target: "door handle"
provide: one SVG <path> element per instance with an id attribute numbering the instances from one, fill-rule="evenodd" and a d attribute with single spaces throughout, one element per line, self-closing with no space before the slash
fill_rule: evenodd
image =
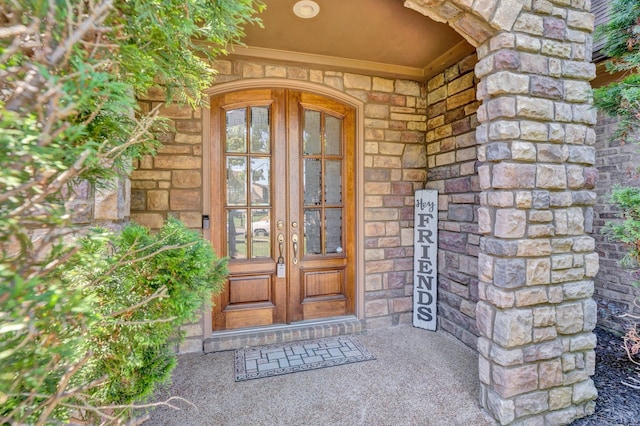
<path id="1" fill-rule="evenodd" d="M 298 246 L 298 235 L 296 234 L 292 234 L 293 252 L 293 264 L 297 264 L 298 260 L 297 258 Z"/>
<path id="2" fill-rule="evenodd" d="M 277 278 L 285 278 L 286 274 L 286 268 L 283 253 L 284 238 L 283 234 L 279 234 L 277 238 L 278 243 L 279 247 L 279 256 L 277 260 L 276 269 L 276 274 Z"/>
<path id="3" fill-rule="evenodd" d="M 284 238 L 283 234 L 279 234 L 277 238 L 278 243 L 279 247 L 279 259 L 283 257 L 283 248 Z"/>

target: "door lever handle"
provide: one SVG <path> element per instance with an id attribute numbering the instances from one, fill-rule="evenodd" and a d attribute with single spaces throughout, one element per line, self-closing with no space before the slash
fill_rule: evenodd
<path id="1" fill-rule="evenodd" d="M 283 250 L 284 236 L 281 234 L 279 234 L 277 238 L 277 240 L 279 244 L 279 259 L 283 257 Z"/>
<path id="2" fill-rule="evenodd" d="M 298 238 L 297 234 L 292 234 L 293 250 L 293 264 L 297 264 L 298 260 L 297 258 L 298 246 Z"/>
<path id="3" fill-rule="evenodd" d="M 279 249 L 279 256 L 277 260 L 276 269 L 276 274 L 277 278 L 285 278 L 286 274 L 286 268 L 283 253 L 284 238 L 283 234 L 279 234 L 277 238 Z"/>

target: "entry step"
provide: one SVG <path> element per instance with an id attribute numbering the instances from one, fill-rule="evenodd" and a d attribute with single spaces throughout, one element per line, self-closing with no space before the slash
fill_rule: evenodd
<path id="1" fill-rule="evenodd" d="M 216 332 L 209 338 L 204 341 L 204 353 L 227 351 L 249 347 L 284 343 L 350 334 L 362 334 L 367 330 L 363 322 L 354 317 L 343 317 L 335 319 L 316 321 L 307 321 L 290 325 L 275 326 Z"/>

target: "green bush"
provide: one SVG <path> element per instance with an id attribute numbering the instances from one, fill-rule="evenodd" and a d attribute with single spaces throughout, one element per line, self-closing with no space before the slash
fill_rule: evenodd
<path id="1" fill-rule="evenodd" d="M 609 7 L 608 21 L 596 28 L 596 38 L 604 41 L 603 51 L 611 58 L 605 65 L 610 72 L 622 72 L 622 77 L 606 86 L 594 90 L 594 100 L 597 107 L 611 116 L 618 118 L 618 124 L 615 136 L 624 142 L 633 142 L 636 137 L 634 132 L 640 122 L 640 4 L 637 0 L 611 0 Z"/>
<path id="2" fill-rule="evenodd" d="M 620 215 L 623 221 L 617 222 L 609 222 L 605 229 L 611 239 L 625 243 L 628 248 L 627 253 L 621 264 L 625 266 L 637 269 L 640 258 L 640 188 L 636 187 L 615 187 L 611 195 L 611 201 L 617 205 L 621 211 Z"/>
<path id="3" fill-rule="evenodd" d="M 94 396 L 103 403 L 128 404 L 151 394 L 157 382 L 165 382 L 175 364 L 175 348 L 167 343 L 180 340 L 175 331 L 182 324 L 195 320 L 204 300 L 221 290 L 226 272 L 225 263 L 216 259 L 209 243 L 174 219 L 170 219 L 157 234 L 151 234 L 148 229 L 134 224 L 128 226 L 112 241 L 88 237 L 83 239 L 82 248 L 75 260 L 69 263 L 63 274 L 89 298 L 95 301 L 100 318 L 87 333 L 85 351 L 93 351 L 93 358 L 90 364 L 82 370 L 83 382 L 89 382 L 106 376 L 111 379 L 95 391 Z M 86 262 L 87 255 L 95 259 L 95 263 Z"/>
<path id="4" fill-rule="evenodd" d="M 54 283 L 43 292 L 25 285 L 19 292 L 15 286 L 11 294 L 2 289 L 0 298 L 10 297 L 16 308 L 12 312 L 35 318 L 35 323 L 23 324 L 47 332 L 33 339 L 21 332 L 6 330 L 0 335 L 0 343 L 14 341 L 13 350 L 0 354 L 0 389 L 6 389 L 0 415 L 7 421 L 34 423 L 40 418 L 67 420 L 70 416 L 123 418 L 129 415 L 132 403 L 143 401 L 150 396 L 158 384 L 166 382 L 176 362 L 175 346 L 182 338 L 177 331 L 180 325 L 196 319 L 204 300 L 220 290 L 226 273 L 226 263 L 216 258 L 209 243 L 174 219 L 170 219 L 156 235 L 143 227 L 131 223 L 117 235 L 98 229 L 81 239 L 81 248 L 53 275 Z M 86 387 L 80 392 L 69 392 L 58 401 L 55 409 L 48 413 L 45 408 L 62 381 L 67 381 L 71 387 Z M 67 360 L 56 368 L 48 368 L 59 359 Z M 18 305 L 32 305 L 21 313 Z M 88 407 L 108 407 L 96 411 Z"/>
<path id="5" fill-rule="evenodd" d="M 157 84 L 166 90 L 166 101 L 198 106 L 204 102 L 203 89 L 211 86 L 215 72 L 211 62 L 244 36 L 242 26 L 261 22 L 254 14 L 265 7 L 261 0 L 13 0 L 0 3 L 0 424 L 47 424 L 63 422 L 72 414 L 96 415 L 104 423 L 119 423 L 128 419 L 127 402 L 144 397 L 167 374 L 174 360 L 170 354 L 176 325 L 190 318 L 225 267 L 212 258 L 205 242 L 176 223 L 169 223 L 157 237 L 137 227 L 129 227 L 120 235 L 92 232 L 81 243 L 71 236 L 80 232 L 71 220 L 75 215 L 70 188 L 87 180 L 97 189 L 111 186 L 130 171 L 131 161 L 153 153 L 158 145 L 152 130 L 158 123 L 155 109 L 147 114 L 138 107 L 136 100 Z"/>
<path id="6" fill-rule="evenodd" d="M 80 291 L 67 288 L 61 281 L 54 279 L 26 278 L 15 277 L 5 268 L 0 268 L 1 279 L 3 283 L 0 287 L 0 303 L 2 307 L 0 314 L 0 424 L 42 424 L 54 418 L 61 420 L 67 419 L 70 409 L 60 404 L 69 403 L 66 393 L 74 393 L 69 381 L 85 361 L 81 350 L 86 339 L 84 334 L 97 318 L 92 301 L 84 297 Z"/>

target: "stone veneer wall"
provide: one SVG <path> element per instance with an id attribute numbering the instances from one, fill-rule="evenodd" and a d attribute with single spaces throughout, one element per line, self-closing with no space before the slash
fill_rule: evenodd
<path id="1" fill-rule="evenodd" d="M 478 340 L 481 403 L 500 424 L 566 424 L 593 411 L 597 392 L 590 376 L 594 374 L 596 305 L 592 298 L 598 258 L 591 232 L 597 170 L 592 167 L 595 162 L 595 132 L 592 127 L 596 122 L 589 81 L 595 77 L 595 67 L 591 62 L 593 19 L 588 0 L 552 0 L 548 1 L 508 0 L 469 1 L 463 0 L 406 0 L 405 5 L 450 25 L 477 47 L 479 61 L 475 68 L 478 99 L 482 101 L 477 113 L 478 170 L 481 206 L 478 210 L 478 230 L 482 234 L 478 259 L 479 280 L 476 316 L 480 336 Z"/>
<path id="2" fill-rule="evenodd" d="M 593 411 L 596 390 L 590 376 L 594 374 L 596 305 L 592 297 L 599 262 L 591 232 L 597 170 L 592 167 L 595 162 L 595 113 L 592 107 L 589 80 L 595 76 L 595 67 L 590 63 L 593 23 L 589 0 L 404 0 L 406 5 L 436 20 L 448 23 L 477 48 L 477 99 L 483 101 L 477 111 L 477 145 L 479 196 L 477 220 L 480 235 L 476 315 L 482 404 L 500 424 L 566 424 Z M 278 77 L 316 82 L 348 93 L 366 102 L 365 167 L 365 317 L 372 326 L 409 322 L 411 303 L 411 195 L 425 180 L 426 149 L 421 136 L 426 129 L 426 107 L 423 92 L 417 83 L 311 69 L 240 61 L 221 63 L 222 79 Z M 443 179 L 443 231 L 465 224 L 471 228 L 475 219 L 467 216 L 471 198 L 458 195 L 475 193 L 473 185 L 466 189 L 445 186 L 453 177 Z M 172 208 L 173 175 L 166 175 L 146 191 L 159 196 L 162 205 Z M 440 148 L 448 143 L 445 131 L 457 121 L 446 107 L 441 125 L 433 115 L 433 136 L 441 126 Z M 465 150 L 460 148 L 453 154 L 447 151 L 432 157 L 434 167 L 460 164 L 460 170 L 466 161 L 452 158 Z M 448 286 L 442 311 L 455 304 L 454 291 L 462 289 L 446 270 Z M 455 246 L 443 247 L 444 265 L 456 263 Z M 194 211 L 203 204 L 194 198 L 179 211 Z M 468 321 L 462 314 L 450 322 L 454 330 Z M 473 247 L 473 237 L 467 234 L 466 249 Z M 168 190 L 168 198 L 152 191 Z M 196 159 L 198 142 L 194 143 L 192 155 Z M 172 142 L 186 134 L 178 131 Z M 189 170 L 198 171 L 195 162 Z M 145 203 L 152 198 L 145 192 Z M 465 281 L 462 273 L 455 280 Z"/>
<path id="3" fill-rule="evenodd" d="M 592 167 L 595 162 L 595 132 L 592 127 L 596 121 L 589 82 L 595 75 L 595 67 L 590 62 L 592 21 L 588 2 L 553 1 L 526 3 L 514 21 L 512 31 L 496 34 L 478 48 L 479 63 L 476 67 L 476 76 L 481 79 L 477 94 L 483 102 L 478 111 L 479 126 L 477 131 L 480 185 L 482 189 L 478 223 L 482 235 L 479 260 L 479 300 L 476 313 L 481 336 L 478 341 L 482 404 L 502 424 L 566 424 L 593 411 L 597 392 L 590 376 L 594 374 L 596 338 L 592 331 L 596 323 L 596 305 L 592 298 L 594 278 L 598 270 L 598 258 L 591 232 L 597 170 Z"/>
<path id="4" fill-rule="evenodd" d="M 419 82 L 342 72 L 328 71 L 299 66 L 279 65 L 249 60 L 219 60 L 216 65 L 218 71 L 217 82 L 226 82 L 242 79 L 279 78 L 309 82 L 329 87 L 351 95 L 364 103 L 364 180 L 358 189 L 364 192 L 364 240 L 365 294 L 364 311 L 367 327 L 382 327 L 412 322 L 413 224 L 413 195 L 415 190 L 423 188 L 426 180 L 426 157 L 425 144 L 426 122 L 426 103 L 425 88 Z M 132 175 L 131 218 L 147 226 L 157 228 L 168 215 L 175 215 L 194 228 L 200 228 L 203 202 L 202 183 L 203 158 L 202 111 L 161 105 L 163 91 L 159 87 L 140 100 L 145 110 L 160 106 L 160 114 L 171 119 L 176 131 L 161 135 L 163 146 L 156 157 L 140 161 Z M 180 350 L 197 350 L 197 340 L 203 336 L 202 323 L 187 326 L 187 333 L 190 338 Z"/>
<path id="5" fill-rule="evenodd" d="M 595 114 L 591 104 L 589 80 L 596 74 L 590 60 L 593 24 L 589 0 L 404 0 L 406 5 L 438 21 L 448 23 L 477 48 L 479 61 L 476 66 L 478 109 L 477 141 L 479 198 L 477 221 L 480 234 L 478 300 L 476 310 L 482 405 L 502 424 L 564 424 L 593 411 L 596 390 L 590 377 L 594 373 L 596 305 L 591 297 L 599 263 L 594 240 L 590 235 L 595 194 Z M 298 67 L 239 61 L 221 61 L 221 81 L 245 78 L 278 77 L 310 81 L 343 91 L 366 102 L 365 168 L 366 274 L 365 316 L 372 326 L 409 322 L 411 303 L 411 194 L 424 183 L 426 108 L 423 90 L 417 83 Z M 167 108 L 166 112 L 197 127 L 166 136 L 173 152 L 163 152 L 158 158 L 141 162 L 134 183 L 140 207 L 132 216 L 151 225 L 172 211 L 194 220 L 203 202 L 196 188 L 176 186 L 173 170 L 199 172 L 202 166 L 202 138 L 197 126 L 200 117 Z M 466 224 L 470 230 L 475 219 L 469 219 L 470 194 L 478 191 L 445 186 L 453 177 L 443 179 L 443 231 Z M 442 313 L 455 304 L 465 273 L 453 278 L 448 271 L 441 275 L 449 284 Z M 449 173 L 469 162 L 452 158 L 465 149 L 430 155 L 435 168 L 450 166 Z M 431 125 L 444 131 L 458 119 L 448 118 L 445 103 L 444 122 Z M 456 262 L 453 247 L 443 247 L 444 264 Z M 467 322 L 466 317 L 446 318 L 453 330 Z M 468 234 L 465 249 L 472 249 L 474 237 Z M 451 141 L 439 134 L 440 149 Z M 464 261 L 472 261 L 473 255 L 465 253 Z"/>
<path id="6" fill-rule="evenodd" d="M 617 120 L 600 113 L 596 127 L 596 166 L 599 171 L 599 179 L 596 189 L 598 200 L 595 206 L 594 235 L 596 242 L 596 249 L 600 256 L 600 270 L 595 278 L 595 299 L 598 304 L 598 323 L 605 327 L 622 332 L 626 331 L 627 321 L 621 315 L 632 312 L 640 315 L 640 309 L 632 304 L 640 295 L 640 289 L 632 284 L 638 279 L 632 270 L 621 268 L 620 261 L 626 253 L 625 245 L 617 242 L 610 242 L 603 233 L 606 222 L 617 220 L 619 210 L 609 202 L 611 190 L 615 185 L 640 187 L 640 175 L 637 170 L 640 160 L 640 153 L 636 144 L 623 144 L 613 137 L 616 130 Z"/>
<path id="7" fill-rule="evenodd" d="M 428 164 L 427 187 L 439 190 L 439 217 L 438 320 L 441 327 L 475 349 L 478 335 L 475 312 L 478 299 L 478 256 L 480 240 L 477 222 L 477 212 L 480 190 L 477 173 L 477 153 L 475 132 L 478 124 L 476 114 L 479 103 L 476 99 L 477 80 L 474 73 L 477 57 L 475 53 L 430 79 L 427 84 L 427 156 Z"/>
<path id="8" fill-rule="evenodd" d="M 158 108 L 159 114 L 167 119 L 175 131 L 156 135 L 163 144 L 155 157 L 147 157 L 135 162 L 131 177 L 131 219 L 153 229 L 159 228 L 169 214 L 178 218 L 191 228 L 201 228 L 202 205 L 202 168 L 203 164 L 202 151 L 202 110 L 164 104 L 164 91 L 159 87 L 151 90 L 139 101 L 142 111 L 147 112 L 154 108 Z"/>

